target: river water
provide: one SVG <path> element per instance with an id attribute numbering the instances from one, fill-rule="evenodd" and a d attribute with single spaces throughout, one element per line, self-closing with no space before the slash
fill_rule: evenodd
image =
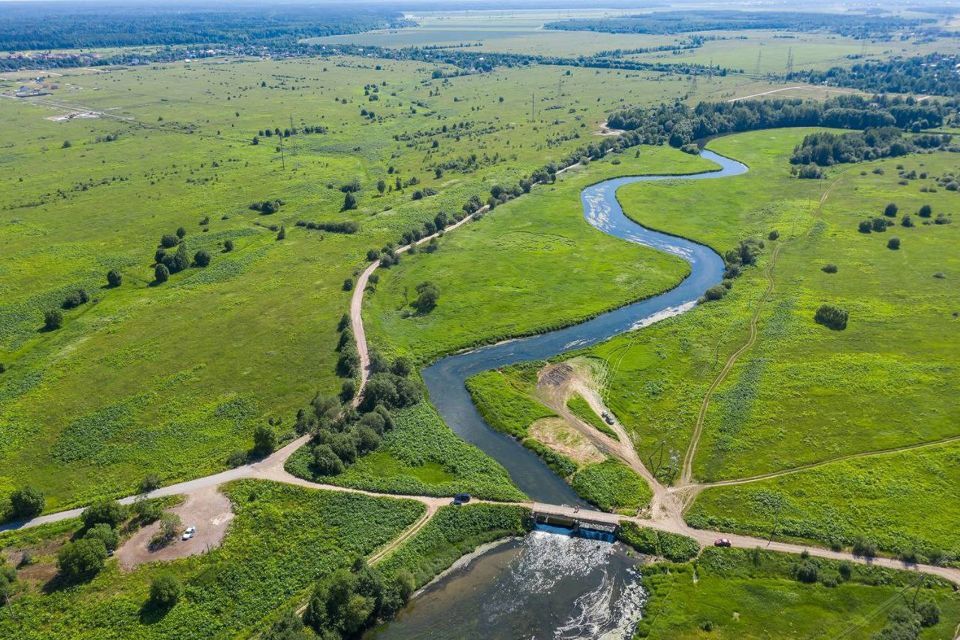
<path id="1" fill-rule="evenodd" d="M 692 241 L 646 228 L 629 219 L 624 213 L 616 197 L 616 192 L 621 186 L 637 182 L 717 179 L 746 173 L 747 166 L 704 149 L 700 156 L 719 165 L 719 170 L 680 176 L 649 175 L 616 178 L 598 183 L 582 190 L 581 197 L 585 218 L 595 228 L 618 238 L 679 256 L 690 264 L 691 272 L 681 283 L 671 290 L 600 315 L 586 322 L 556 331 L 488 346 L 442 358 L 421 371 L 432 401 L 448 425 L 461 437 L 477 446 L 504 466 L 517 486 L 536 501 L 553 504 L 583 504 L 571 488 L 540 461 L 538 457 L 515 440 L 489 427 L 477 411 L 465 386 L 466 379 L 480 372 L 526 361 L 546 359 L 572 349 L 585 347 L 689 309 L 706 289 L 721 282 L 724 266 L 722 258 L 710 248 Z"/>
<path id="2" fill-rule="evenodd" d="M 635 567 L 638 558 L 628 556 L 621 544 L 574 537 L 563 531 L 541 528 L 520 539 L 511 539 L 483 553 L 465 566 L 458 567 L 423 590 L 395 620 L 370 636 L 379 640 L 412 640 L 416 639 L 449 640 L 477 639 L 492 640 L 573 640 L 603 638 L 611 640 L 630 638 L 641 613 L 644 596 Z"/>
<path id="3" fill-rule="evenodd" d="M 629 639 L 641 615 L 644 596 L 633 559 L 619 543 L 571 537 L 566 531 L 541 527 L 522 539 L 511 540 L 482 553 L 429 586 L 392 623 L 371 635 L 379 640 L 447 639 L 520 640 Z M 645 181 L 718 179 L 747 172 L 743 164 L 705 150 L 700 155 L 720 166 L 718 170 L 682 176 L 639 176 L 611 179 L 583 189 L 581 196 L 585 218 L 594 228 L 619 238 L 679 256 L 690 264 L 690 275 L 670 291 L 617 309 L 575 326 L 532 337 L 505 342 L 442 358 L 422 372 L 433 403 L 453 431 L 502 463 L 520 489 L 536 501 L 555 504 L 583 504 L 570 487 L 517 441 L 491 429 L 475 409 L 464 383 L 472 374 L 525 361 L 546 359 L 569 350 L 588 346 L 692 308 L 705 290 L 721 281 L 725 263 L 712 249 L 692 241 L 645 228 L 626 217 L 615 195 L 620 186 Z"/>

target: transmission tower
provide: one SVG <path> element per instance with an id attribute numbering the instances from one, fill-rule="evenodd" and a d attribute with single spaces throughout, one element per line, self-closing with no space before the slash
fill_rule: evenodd
<path id="1" fill-rule="evenodd" d="M 792 50 L 792 47 L 788 49 L 787 61 L 786 66 L 786 71 L 787 75 L 793 74 L 794 68 L 794 58 Z"/>

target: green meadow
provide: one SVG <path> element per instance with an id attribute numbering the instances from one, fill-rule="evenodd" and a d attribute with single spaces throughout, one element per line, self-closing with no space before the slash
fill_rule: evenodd
<path id="1" fill-rule="evenodd" d="M 548 161 L 558 161 L 590 142 L 607 113 L 623 101 L 653 103 L 691 89 L 683 78 L 585 69 L 508 69 L 477 75 L 433 80 L 432 65 L 342 57 L 280 61 L 226 60 L 59 72 L 51 97 L 0 103 L 0 235 L 7 257 L 0 266 L 0 417 L 0 496 L 29 483 L 46 493 L 48 511 L 85 503 L 99 496 L 130 494 L 145 474 L 155 473 L 168 483 L 221 470 L 231 453 L 251 447 L 253 427 L 269 422 L 281 438 L 290 436 L 294 413 L 318 392 L 336 392 L 336 323 L 349 305 L 342 283 L 364 265 L 367 250 L 384 246 L 443 211 L 457 212 L 472 195 L 485 197 L 492 185 L 511 185 Z M 515 224 L 505 243 L 522 252 L 531 237 L 542 260 L 550 253 L 586 258 L 573 241 L 591 233 L 634 264 L 627 270 L 592 258 L 580 268 L 624 277 L 616 296 L 622 302 L 657 288 L 644 283 L 666 261 L 619 246 L 575 221 L 553 234 Z M 183 227 L 189 257 L 202 249 L 212 256 L 208 268 L 189 268 L 156 287 L 152 264 L 161 237 Z M 498 275 L 520 287 L 507 301 L 531 309 L 516 322 L 504 321 L 486 337 L 544 327 L 533 307 L 541 300 L 522 301 L 523 292 L 561 285 L 544 269 L 520 278 L 504 264 Z M 370 306 L 391 306 L 384 319 L 372 318 L 376 346 L 390 322 L 402 327 L 430 319 L 397 322 L 403 291 L 388 283 Z M 63 327 L 43 332 L 43 315 L 80 287 L 91 301 L 63 313 Z M 612 305 L 587 294 L 551 314 L 556 324 Z M 350 236 L 296 226 L 296 222 L 357 222 L 360 231 Z M 460 330 L 416 357 L 421 360 L 477 339 Z M 438 319 L 456 297 L 478 295 L 444 280 Z M 356 210 L 341 211 L 345 198 L 339 187 L 356 179 L 361 186 Z M 283 140 L 261 132 L 292 127 L 323 127 L 326 133 L 299 133 Z M 250 203 L 278 199 L 285 203 L 270 216 L 249 209 Z M 501 211 L 478 224 L 476 233 L 497 235 Z M 106 272 L 119 269 L 124 279 L 120 287 L 107 287 Z M 621 167 L 592 172 L 593 180 L 633 166 L 626 157 Z M 433 259 L 458 251 L 449 238 Z M 16 89 L 20 79 L 0 79 L 0 90 Z M 556 299 L 575 294 L 573 286 L 553 290 Z M 55 121 L 75 111 L 101 115 Z M 402 348 L 417 344 L 416 328 Z M 416 190 L 437 194 L 414 201 Z M 520 210 L 522 199 L 503 211 Z M 532 119 L 530 93 L 537 95 Z"/>
<path id="2" fill-rule="evenodd" d="M 818 559 L 806 559 L 767 552 L 710 548 L 691 564 L 659 563 L 642 568 L 643 583 L 649 594 L 644 616 L 633 637 L 684 639 L 719 638 L 732 640 L 777 638 L 790 639 L 825 638 L 853 638 L 865 640 L 881 637 L 876 635 L 886 626 L 891 616 L 912 608 L 914 601 L 934 603 L 940 612 L 939 623 L 921 630 L 919 637 L 927 640 L 952 638 L 956 619 L 960 613 L 960 602 L 950 586 L 932 580 L 921 586 L 912 574 Z M 806 568 L 805 581 L 797 577 L 802 566 Z"/>
<path id="3" fill-rule="evenodd" d="M 55 525 L 46 538 L 31 545 L 18 538 L 12 538 L 18 549 L 34 550 L 35 564 L 24 570 L 18 583 L 26 589 L 0 610 L 0 636 L 49 640 L 85 637 L 107 638 L 240 637 L 263 630 L 263 621 L 306 600 L 315 582 L 341 568 L 349 567 L 356 557 L 368 555 L 400 534 L 423 514 L 424 506 L 416 502 L 328 492 L 260 481 L 238 481 L 225 487 L 236 515 L 222 546 L 204 554 L 165 563 L 148 563 L 126 574 L 111 560 L 100 574 L 88 582 L 65 586 L 30 578 L 55 574 L 43 568 L 54 563 L 54 549 L 70 534 Z M 183 592 L 175 607 L 159 616 L 146 605 L 153 578 L 171 573 L 183 584 Z M 0 548 L 7 550 L 7 536 L 0 536 Z M 70 522 L 77 530 L 79 521 Z"/>

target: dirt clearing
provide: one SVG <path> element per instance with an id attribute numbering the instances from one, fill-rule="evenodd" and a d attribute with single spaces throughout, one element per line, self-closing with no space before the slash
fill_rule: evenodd
<path id="1" fill-rule="evenodd" d="M 225 534 L 229 523 L 234 517 L 229 499 L 220 492 L 217 487 L 213 486 L 197 490 L 189 494 L 184 502 L 170 511 L 180 517 L 184 528 L 189 527 L 196 527 L 196 533 L 191 540 L 181 540 L 179 536 L 175 541 L 166 546 L 156 550 L 150 550 L 149 545 L 151 539 L 159 529 L 159 523 L 154 523 L 139 530 L 117 550 L 116 555 L 123 570 L 130 570 L 143 563 L 158 561 L 166 561 L 203 553 L 220 545 Z"/>

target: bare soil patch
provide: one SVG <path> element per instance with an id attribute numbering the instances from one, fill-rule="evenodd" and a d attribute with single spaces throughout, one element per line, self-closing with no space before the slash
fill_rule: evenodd
<path id="1" fill-rule="evenodd" d="M 572 459 L 580 465 L 602 462 L 606 457 L 596 446 L 577 430 L 570 426 L 565 418 L 552 417 L 537 420 L 528 428 L 528 433 L 537 440 L 552 449 Z"/>
<path id="2" fill-rule="evenodd" d="M 156 550 L 150 550 L 150 541 L 159 529 L 159 523 L 154 523 L 139 530 L 116 550 L 116 556 L 122 569 L 130 570 L 145 562 L 166 561 L 203 553 L 219 546 L 234 515 L 230 501 L 215 485 L 191 492 L 183 503 L 170 510 L 181 518 L 184 527 L 196 527 L 196 534 L 191 540 L 182 540 L 178 537 L 175 541 L 166 546 Z"/>

